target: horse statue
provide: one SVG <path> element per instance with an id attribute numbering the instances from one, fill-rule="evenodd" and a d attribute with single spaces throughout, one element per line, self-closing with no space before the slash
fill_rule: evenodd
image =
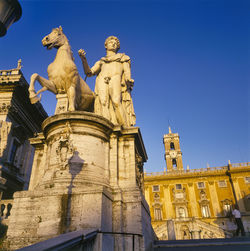
<path id="1" fill-rule="evenodd" d="M 37 96 L 42 92 L 48 90 L 56 94 L 66 94 L 68 99 L 68 111 L 82 110 L 87 111 L 93 111 L 94 100 L 95 96 L 94 94 L 86 83 L 80 76 L 76 66 L 74 62 L 73 54 L 67 38 L 63 32 L 61 25 L 59 28 L 54 28 L 51 33 L 43 38 L 42 41 L 43 46 L 45 46 L 49 49 L 55 48 L 57 49 L 57 53 L 54 61 L 48 66 L 47 70 L 49 79 L 45 79 L 36 73 L 32 74 L 30 81 L 29 94 L 30 100 L 32 104 L 36 103 L 42 98 Z M 35 90 L 35 83 L 36 79 L 42 87 L 36 94 Z"/>

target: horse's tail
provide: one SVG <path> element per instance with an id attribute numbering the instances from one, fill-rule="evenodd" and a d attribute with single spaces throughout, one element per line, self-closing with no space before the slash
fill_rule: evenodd
<path id="1" fill-rule="evenodd" d="M 80 91 L 81 95 L 79 95 L 80 101 L 78 110 L 83 110 L 93 112 L 93 106 L 95 97 L 94 93 L 89 87 L 85 81 L 81 78 L 80 79 Z"/>

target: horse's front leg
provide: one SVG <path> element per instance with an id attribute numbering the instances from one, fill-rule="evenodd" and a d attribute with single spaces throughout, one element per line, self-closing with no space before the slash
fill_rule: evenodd
<path id="1" fill-rule="evenodd" d="M 56 94 L 57 92 L 57 91 L 53 82 L 44 78 L 40 76 L 36 73 L 32 74 L 30 81 L 29 93 L 29 97 L 32 104 L 33 104 L 41 100 L 41 94 L 40 97 L 36 97 L 39 96 L 37 95 L 44 91 L 49 90 L 52 92 Z M 34 87 L 35 81 L 38 81 L 43 88 L 41 89 L 36 93 Z"/>

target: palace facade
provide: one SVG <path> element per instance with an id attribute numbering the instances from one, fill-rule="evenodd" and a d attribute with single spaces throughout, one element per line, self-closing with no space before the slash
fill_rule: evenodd
<path id="1" fill-rule="evenodd" d="M 40 103 L 32 105 L 29 100 L 29 95 L 28 90 L 29 86 L 21 71 L 21 60 L 19 60 L 17 68 L 6 70 L 0 70 L 0 188 L 1 210 L 1 218 L 3 219 L 7 218 L 10 213 L 14 192 L 28 189 L 34 154 L 34 147 L 30 144 L 29 139 L 41 131 L 41 125 L 44 119 L 48 116 Z"/>
<path id="2" fill-rule="evenodd" d="M 232 210 L 232 206 L 237 203 L 240 209 L 244 226 L 246 232 L 250 232 L 250 163 L 230 163 L 230 160 L 227 165 L 219 167 L 210 167 L 198 169 L 183 169 L 182 154 L 180 147 L 180 139 L 178 133 L 172 133 L 169 127 L 169 133 L 164 135 L 165 157 L 167 167 L 163 172 L 147 173 L 144 174 L 145 197 L 150 207 L 153 227 L 159 239 L 178 239 L 221 238 L 233 236 L 236 226 L 230 216 Z"/>

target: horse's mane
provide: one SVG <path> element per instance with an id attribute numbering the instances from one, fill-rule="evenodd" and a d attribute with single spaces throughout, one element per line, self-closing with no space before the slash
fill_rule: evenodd
<path id="1" fill-rule="evenodd" d="M 61 33 L 65 38 L 67 42 L 70 49 L 71 57 L 74 62 L 75 60 L 73 56 L 73 52 L 70 45 L 69 41 L 67 37 L 64 33 L 61 27 L 57 28 L 53 28 L 52 31 L 54 31 L 54 30 Z"/>

